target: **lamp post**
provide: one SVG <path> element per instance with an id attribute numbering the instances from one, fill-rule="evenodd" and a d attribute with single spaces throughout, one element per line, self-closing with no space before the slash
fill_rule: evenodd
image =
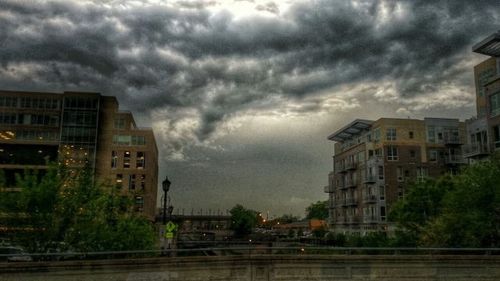
<path id="1" fill-rule="evenodd" d="M 163 201 L 163 215 L 162 220 L 164 226 L 166 223 L 167 204 L 167 196 L 171 183 L 168 178 L 167 175 L 165 179 L 162 183 L 162 188 L 164 192 Z"/>

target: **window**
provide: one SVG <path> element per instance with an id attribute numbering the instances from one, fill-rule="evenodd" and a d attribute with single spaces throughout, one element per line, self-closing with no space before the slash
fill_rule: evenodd
<path id="1" fill-rule="evenodd" d="M 386 220 L 386 210 L 384 206 L 380 207 L 380 212 L 381 220 L 384 221 Z"/>
<path id="2" fill-rule="evenodd" d="M 376 142 L 380 141 L 380 129 L 378 128 L 376 129 L 374 129 L 373 132 L 373 138 L 374 142 Z"/>
<path id="3" fill-rule="evenodd" d="M 142 211 L 144 206 L 144 200 L 142 196 L 136 196 L 135 199 L 135 204 L 138 211 Z"/>
<path id="4" fill-rule="evenodd" d="M 116 177 L 116 186 L 117 188 L 121 188 L 122 187 L 123 179 L 123 174 L 117 174 Z"/>
<path id="5" fill-rule="evenodd" d="M 378 166 L 378 175 L 379 179 L 384 179 L 384 167 L 382 166 Z"/>
<path id="6" fill-rule="evenodd" d="M 423 181 L 428 175 L 428 169 L 425 167 L 418 167 L 417 170 L 417 180 L 419 181 Z"/>
<path id="7" fill-rule="evenodd" d="M 414 158 L 410 160 L 414 160 L 414 159 L 416 156 L 416 151 L 414 150 L 410 150 L 410 158 Z"/>
<path id="8" fill-rule="evenodd" d="M 396 146 L 388 146 L 387 149 L 387 160 L 390 161 L 397 161 L 398 159 L 398 151 Z"/>
<path id="9" fill-rule="evenodd" d="M 125 119 L 123 118 L 117 118 L 115 119 L 114 120 L 114 128 L 117 129 L 125 129 Z"/>
<path id="10" fill-rule="evenodd" d="M 397 169 L 397 180 L 401 182 L 402 181 L 404 180 L 403 175 L 403 168 L 400 166 L 398 166 Z"/>
<path id="11" fill-rule="evenodd" d="M 140 190 L 143 191 L 145 190 L 146 186 L 146 176 L 147 175 L 144 174 L 140 175 Z"/>
<path id="12" fill-rule="evenodd" d="M 491 116 L 496 116 L 500 114 L 500 92 L 490 96 L 490 112 Z"/>
<path id="13" fill-rule="evenodd" d="M 130 168 L 130 151 L 124 151 L 123 164 L 123 168 L 127 168 L 126 169 Z"/>
<path id="14" fill-rule="evenodd" d="M 117 168 L 118 156 L 116 151 L 112 151 L 111 162 L 111 168 Z"/>
<path id="15" fill-rule="evenodd" d="M 137 152 L 136 155 L 136 168 L 139 169 L 144 169 L 145 167 L 145 152 Z"/>
<path id="16" fill-rule="evenodd" d="M 385 186 L 381 185 L 380 187 L 379 185 L 379 194 L 380 200 L 385 200 Z"/>
<path id="17" fill-rule="evenodd" d="M 437 150 L 430 150 L 429 153 L 429 161 L 432 162 L 436 162 L 438 157 L 438 153 Z"/>
<path id="18" fill-rule="evenodd" d="M 434 126 L 428 126 L 427 131 L 428 142 L 434 143 L 436 141 L 435 128 Z"/>
<path id="19" fill-rule="evenodd" d="M 129 174 L 129 190 L 135 190 L 136 184 L 136 176 L 135 174 L 131 174 L 130 176 Z"/>
<path id="20" fill-rule="evenodd" d="M 398 199 L 400 199 L 404 198 L 404 190 L 402 186 L 398 186 Z"/>
<path id="21" fill-rule="evenodd" d="M 396 139 L 396 129 L 394 128 L 387 128 L 386 133 L 386 140 L 393 141 L 397 140 Z"/>
<path id="22" fill-rule="evenodd" d="M 414 132 L 413 131 L 409 131 L 409 138 L 412 139 L 414 138 Z"/>
<path id="23" fill-rule="evenodd" d="M 493 131 L 494 144 L 495 148 L 500 148 L 500 125 L 498 125 L 494 127 L 493 128 L 494 133 Z"/>

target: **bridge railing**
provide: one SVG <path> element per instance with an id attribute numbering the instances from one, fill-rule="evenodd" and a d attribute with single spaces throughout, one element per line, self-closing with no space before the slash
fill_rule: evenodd
<path id="1" fill-rule="evenodd" d="M 133 258 L 172 257 L 190 257 L 213 256 L 231 256 L 274 255 L 431 255 L 500 255 L 500 248 L 419 248 L 405 247 L 399 248 L 377 247 L 331 247 L 303 246 L 271 247 L 263 245 L 251 245 L 245 246 L 235 245 L 237 246 L 212 247 L 189 249 L 146 250 L 120 251 L 84 252 L 50 253 L 3 254 L 0 254 L 0 262 L 6 262 L 13 257 L 30 257 L 25 259 L 17 259 L 17 261 L 44 261 L 85 260 L 114 259 Z"/>

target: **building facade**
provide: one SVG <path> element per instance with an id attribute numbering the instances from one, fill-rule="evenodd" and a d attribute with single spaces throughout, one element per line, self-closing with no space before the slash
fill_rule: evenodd
<path id="1" fill-rule="evenodd" d="M 467 144 L 463 147 L 464 154 L 471 162 L 485 159 L 494 151 L 500 149 L 500 31 L 479 42 L 473 47 L 473 51 L 477 53 L 489 56 L 489 58 L 474 67 L 474 76 L 476 95 L 476 102 L 477 116 L 466 121 L 467 127 Z"/>
<path id="2" fill-rule="evenodd" d="M 357 119 L 330 135 L 328 139 L 334 141 L 335 152 L 333 158 L 333 170 L 329 175 L 329 184 L 324 189 L 329 195 L 329 227 L 336 232 L 356 234 L 363 234 L 373 231 L 385 231 L 390 230 L 391 225 L 387 218 L 392 204 L 403 197 L 409 183 L 425 179 L 427 177 L 436 177 L 448 172 L 456 173 L 461 165 L 466 163 L 462 155 L 461 146 L 465 141 L 465 124 L 457 119 L 427 118 L 423 120 L 382 118 L 375 121 Z"/>
<path id="3" fill-rule="evenodd" d="M 0 91 L 0 166 L 5 176 L 5 187 L 15 189 L 15 174 L 22 173 L 25 169 L 44 171 L 50 162 L 59 162 L 71 167 L 82 167 L 87 163 L 94 171 L 98 182 L 120 188 L 124 194 L 131 194 L 135 200 L 135 209 L 153 221 L 156 208 L 158 172 L 158 151 L 152 129 L 138 128 L 131 113 L 119 110 L 119 105 L 115 97 L 105 96 L 95 93 L 65 92 L 61 94 L 11 91 Z"/>

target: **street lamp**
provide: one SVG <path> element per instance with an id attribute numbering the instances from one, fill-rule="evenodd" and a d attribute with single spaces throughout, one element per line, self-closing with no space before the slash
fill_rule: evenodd
<path id="1" fill-rule="evenodd" d="M 167 224 L 166 223 L 167 204 L 167 196 L 171 183 L 168 178 L 167 175 L 165 179 L 162 183 L 162 188 L 164 192 L 163 201 L 163 219 L 162 217 L 163 225 Z"/>

